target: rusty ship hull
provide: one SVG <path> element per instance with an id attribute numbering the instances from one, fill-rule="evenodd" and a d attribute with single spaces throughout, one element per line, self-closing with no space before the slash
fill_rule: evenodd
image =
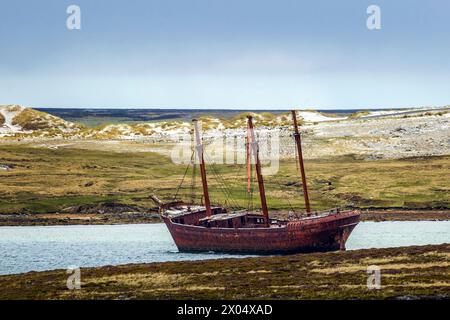
<path id="1" fill-rule="evenodd" d="M 341 250 L 345 250 L 345 244 L 350 234 L 359 221 L 360 214 L 355 211 L 344 211 L 338 213 L 312 217 L 285 222 L 281 224 L 274 224 L 269 227 L 248 228 L 244 227 L 234 228 L 208 228 L 200 225 L 176 223 L 170 216 L 162 217 L 174 241 L 180 252 L 215 252 L 241 254 L 283 254 L 309 252 L 321 252 Z"/>

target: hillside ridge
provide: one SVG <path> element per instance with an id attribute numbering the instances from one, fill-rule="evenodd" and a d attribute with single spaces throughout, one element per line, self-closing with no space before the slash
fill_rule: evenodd
<path id="1" fill-rule="evenodd" d="M 68 121 L 45 112 L 18 105 L 0 105 L 0 137 L 9 137 L 32 138 L 36 137 L 49 138 L 70 138 L 123 139 L 144 136 L 170 136 L 185 133 L 189 133 L 191 125 L 188 121 L 174 120 L 143 122 L 130 124 L 126 123 L 105 124 L 92 128 L 88 128 L 75 122 Z M 266 111 L 262 112 L 244 112 L 228 119 L 211 116 L 201 116 L 203 130 L 216 130 L 246 128 L 246 115 L 253 115 L 255 126 L 275 127 L 286 126 L 290 124 L 290 114 L 286 112 L 281 114 L 275 114 Z M 304 122 L 321 122 L 343 120 L 347 117 L 339 117 L 329 116 L 316 111 L 299 111 L 299 119 Z"/>

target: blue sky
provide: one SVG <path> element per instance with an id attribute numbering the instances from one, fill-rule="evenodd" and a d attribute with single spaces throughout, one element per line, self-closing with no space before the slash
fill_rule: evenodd
<path id="1" fill-rule="evenodd" d="M 450 104 L 450 1 L 434 0 L 383 1 L 347 0 L 343 1 L 257 0 L 70 0 L 12 1 L 0 0 L 0 104 L 20 104 L 36 107 L 183 108 L 287 109 L 291 107 L 327 109 L 346 108 L 386 108 Z M 67 8 L 72 3 L 81 7 L 81 30 L 70 31 L 66 28 Z M 366 28 L 367 7 L 372 4 L 380 5 L 382 29 L 370 31 Z"/>

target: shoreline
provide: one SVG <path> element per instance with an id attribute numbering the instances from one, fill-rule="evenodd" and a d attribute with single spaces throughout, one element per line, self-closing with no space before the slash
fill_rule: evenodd
<path id="1" fill-rule="evenodd" d="M 66 270 L 57 270 L 0 276 L 0 300 L 35 299 L 164 299 L 360 299 L 420 299 L 421 297 L 441 299 L 450 299 L 450 244 L 442 244 L 378 249 L 367 249 L 337 252 L 302 254 L 269 257 L 216 259 L 212 260 L 133 264 L 87 268 L 81 268 L 81 290 L 68 290 L 66 286 L 67 277 Z M 367 289 L 367 267 L 375 264 L 381 268 L 381 290 L 371 290 Z"/>
<path id="2" fill-rule="evenodd" d="M 163 223 L 158 214 L 68 214 L 46 213 L 48 214 L 0 214 L 0 226 L 59 226 L 82 225 L 106 225 L 129 224 L 140 224 Z M 450 210 L 414 209 L 402 209 L 398 208 L 380 209 L 361 209 L 361 221 L 371 221 L 375 222 L 388 221 L 446 221 L 450 220 Z M 279 218 L 287 218 L 287 212 L 274 212 L 273 216 Z"/>

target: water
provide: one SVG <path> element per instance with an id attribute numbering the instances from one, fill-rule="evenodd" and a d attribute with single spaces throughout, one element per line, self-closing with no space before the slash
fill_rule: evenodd
<path id="1" fill-rule="evenodd" d="M 450 221 L 389 221 L 387 222 L 360 222 L 351 235 L 347 242 L 346 246 L 348 250 L 364 249 L 369 248 L 384 248 L 405 246 L 435 244 L 450 243 Z"/>
<path id="2" fill-rule="evenodd" d="M 231 257 L 244 257 L 232 255 L 208 253 L 198 254 L 179 253 L 174 243 L 164 224 L 148 224 L 146 225 L 64 226 L 40 227 L 0 227 L 0 274 L 10 274 L 57 269 L 65 269 L 72 265 L 81 267 L 150 262 L 213 259 Z M 398 222 L 361 222 L 355 229 L 347 243 L 348 250 L 368 248 L 377 248 L 416 245 L 450 243 L 450 221 Z"/>

